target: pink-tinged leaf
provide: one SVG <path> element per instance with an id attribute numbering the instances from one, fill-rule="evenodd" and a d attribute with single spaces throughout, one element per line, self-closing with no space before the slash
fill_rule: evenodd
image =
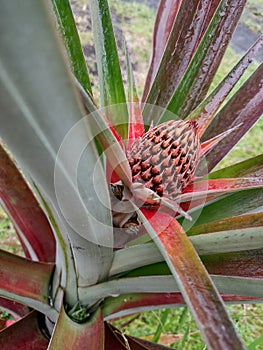
<path id="1" fill-rule="evenodd" d="M 245 296 L 233 294 L 221 294 L 222 297 L 225 302 L 234 302 L 234 303 L 238 302 L 240 304 L 248 303 L 252 303 L 258 301 L 263 300 L 263 298 L 252 297 L 250 296 Z"/>
<path id="2" fill-rule="evenodd" d="M 155 23 L 153 38 L 153 42 L 151 62 L 149 68 L 147 76 L 143 95 L 142 102 L 146 102 L 145 101 L 161 60 L 165 47 L 177 15 L 182 2 L 181 0 L 162 0 L 159 5 L 159 6 Z M 196 47 L 197 47 L 209 24 L 221 0 L 215 0 L 210 2 L 209 10 L 205 13 L 205 17 L 203 25 L 203 29 L 200 33 L 199 38 L 196 42 Z"/>
<path id="3" fill-rule="evenodd" d="M 220 111 L 208 129 L 204 136 L 204 140 L 209 139 L 223 132 L 240 124 L 240 127 L 234 131 L 229 138 L 225 139 L 218 144 L 217 147 L 210 151 L 206 157 L 207 167 L 209 172 L 217 165 L 236 144 L 253 125 L 263 113 L 263 101 L 262 97 L 263 93 L 263 63 L 258 68 L 230 100 Z"/>
<path id="4" fill-rule="evenodd" d="M 139 99 L 137 93 L 132 67 L 127 46 L 125 42 L 126 59 L 127 63 L 128 86 L 128 96 L 129 118 L 129 126 L 128 137 L 127 150 L 131 150 L 130 149 L 133 143 L 137 138 L 143 135 L 144 131 L 144 122 L 142 117 L 142 113 L 140 107 Z"/>
<path id="5" fill-rule="evenodd" d="M 143 112 L 144 119 L 146 124 L 150 125 L 152 121 L 157 125 L 161 111 L 157 113 L 156 108 L 152 107 L 152 106 L 166 107 L 183 76 L 194 54 L 198 40 L 203 29 L 203 24 L 205 20 L 206 14 L 210 7 L 210 1 L 204 0 L 194 0 L 190 2 L 183 1 L 174 23 L 158 70 L 149 92 Z"/>
<path id="6" fill-rule="evenodd" d="M 43 330 L 39 329 L 40 319 L 43 320 L 44 316 L 40 316 L 36 311 L 32 311 L 31 313 L 26 316 L 9 327 L 4 329 L 0 334 L 0 346 L 1 350 L 46 350 L 48 346 L 48 341 L 44 334 Z"/>
<path id="7" fill-rule="evenodd" d="M 0 143 L 0 197 L 4 207 L 14 224 L 19 238 L 24 248 L 26 254 L 28 258 L 35 259 L 43 261 L 50 262 L 55 260 L 56 244 L 52 230 L 44 213 L 32 192 L 28 184 L 15 164 L 15 163 Z"/>
<path id="8" fill-rule="evenodd" d="M 158 68 L 169 36 L 177 15 L 182 2 L 182 0 L 161 0 L 159 4 L 154 27 L 152 45 L 152 49 L 151 60 L 146 80 L 142 98 L 142 102 L 145 102 Z"/>
<path id="9" fill-rule="evenodd" d="M 29 313 L 30 311 L 30 309 L 26 306 L 15 301 L 0 297 L 0 308 L 5 310 L 13 316 L 17 318 L 22 317 Z"/>
<path id="10" fill-rule="evenodd" d="M 209 151 L 212 149 L 221 141 L 226 137 L 228 137 L 232 132 L 233 131 L 239 127 L 240 126 L 236 126 L 236 127 L 230 129 L 218 135 L 213 138 L 203 142 L 201 145 L 201 148 L 200 157 L 204 155 Z M 199 132 L 200 128 L 198 131 Z"/>
<path id="11" fill-rule="evenodd" d="M 197 51 L 196 56 L 200 55 L 201 61 L 198 68 L 197 68 L 199 60 L 194 57 L 192 62 L 189 66 L 189 70 L 186 74 L 176 93 L 167 108 L 177 114 L 184 119 L 199 105 L 206 95 L 229 43 L 240 17 L 243 9 L 246 3 L 246 0 L 235 0 L 230 2 L 224 1 L 219 4 L 217 11 L 211 23 L 216 22 L 216 17 L 218 17 L 218 23 L 213 32 L 212 35 L 209 46 L 207 46 L 211 32 L 209 33 L 211 25 L 209 25 Z"/>
<path id="12" fill-rule="evenodd" d="M 27 297 L 46 304 L 49 304 L 48 297 L 49 291 L 49 287 L 54 267 L 54 265 L 50 263 L 45 263 L 35 262 L 15 255 L 4 251 L 0 251 L 0 273 L 1 277 L 0 282 L 0 289 L 12 293 L 16 294 L 22 297 Z"/>
<path id="13" fill-rule="evenodd" d="M 263 187 L 263 178 L 241 178 L 206 180 L 201 181 L 192 183 L 187 186 L 183 192 L 179 197 L 181 202 L 198 199 L 209 197 L 215 195 L 220 195 L 231 192 L 247 189 L 258 188 Z"/>
<path id="14" fill-rule="evenodd" d="M 216 113 L 231 91 L 246 70 L 248 66 L 252 61 L 257 51 L 262 47 L 263 43 L 263 35 L 262 35 L 241 59 L 232 70 L 222 81 L 215 89 L 190 115 L 187 119 L 197 120 L 199 125 L 198 132 L 200 137 L 201 137 L 213 119 Z"/>
<path id="15" fill-rule="evenodd" d="M 206 16 L 201 34 L 200 41 L 201 39 L 205 33 L 215 13 L 217 8 L 220 3 L 221 0 L 213 0 L 215 1 L 211 1 L 210 7 L 208 13 L 207 11 Z"/>
<path id="16" fill-rule="evenodd" d="M 194 235 L 202 234 L 221 231 L 241 229 L 246 228 L 255 227 L 259 227 L 263 226 L 263 213 L 246 214 L 232 217 L 203 224 L 198 226 L 194 226 L 187 231 L 187 234 L 191 236 Z"/>
<path id="17" fill-rule="evenodd" d="M 220 1 L 220 3 L 201 41 L 197 48 L 195 53 L 175 91 L 173 93 L 167 106 L 167 110 L 161 117 L 160 122 L 161 122 L 171 119 L 171 112 L 176 115 L 180 116 L 180 118 L 185 119 L 198 105 L 202 100 L 211 84 L 217 68 L 221 60 L 225 50 L 245 4 L 246 0 L 235 0 L 230 2 L 226 0 Z M 202 97 L 198 95 L 203 94 Z"/>
<path id="18" fill-rule="evenodd" d="M 65 311 L 64 307 L 62 306 L 49 346 L 49 350 L 59 350 L 57 349 L 70 350 L 74 349 L 81 350 L 85 350 L 89 349 L 94 350 L 103 350 L 104 338 L 104 329 L 103 318 L 101 313 L 99 309 L 93 313 L 88 321 L 84 323 L 77 323 L 71 320 Z"/>
<path id="19" fill-rule="evenodd" d="M 202 256 L 202 260 L 210 274 L 221 275 L 241 277 L 245 277 L 261 279 L 263 280 L 263 250 L 261 249 L 259 250 L 253 250 L 238 252 L 234 252 L 218 254 L 208 255 Z"/>
<path id="20" fill-rule="evenodd" d="M 224 306 L 223 302 L 210 277 L 203 265 L 195 250 L 180 224 L 173 218 L 165 213 L 157 212 L 153 213 L 145 209 L 141 209 L 143 214 L 142 219 L 144 225 L 160 250 L 177 282 L 187 304 L 196 320 L 208 348 L 211 349 L 245 349 L 237 334 Z"/>

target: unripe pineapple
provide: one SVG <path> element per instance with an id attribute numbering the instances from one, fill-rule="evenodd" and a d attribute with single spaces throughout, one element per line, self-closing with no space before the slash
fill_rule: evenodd
<path id="1" fill-rule="evenodd" d="M 199 138 L 197 134 L 197 123 L 194 121 L 176 121 L 172 120 L 161 124 L 151 129 L 134 142 L 128 155 L 128 160 L 131 166 L 133 182 L 143 183 L 146 187 L 154 191 L 160 196 L 166 197 L 174 201 L 191 180 L 198 164 L 200 152 L 200 145 Z"/>

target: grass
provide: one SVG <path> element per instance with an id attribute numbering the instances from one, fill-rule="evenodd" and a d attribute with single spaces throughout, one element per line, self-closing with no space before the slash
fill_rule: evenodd
<path id="1" fill-rule="evenodd" d="M 263 11 L 263 0 L 249 0 L 247 6 L 244 11 L 243 20 L 242 18 L 242 23 L 248 27 L 253 31 L 258 33 L 262 32 Z"/>
<path id="2" fill-rule="evenodd" d="M 158 341 L 163 344 L 177 349 L 198 350 L 206 349 L 199 332 L 191 315 L 187 308 L 174 308 L 145 312 L 139 315 L 133 315 L 114 322 L 115 324 L 128 334 L 152 340 Z M 126 37 L 135 74 L 139 94 L 142 93 L 148 66 L 154 21 L 155 11 L 144 3 L 139 4 L 135 1 L 109 0 L 114 25 L 117 36 L 118 45 L 122 47 L 122 34 Z M 263 340 L 262 336 L 263 322 L 263 305 L 259 304 L 233 305 L 227 307 L 242 339 L 247 346 L 249 350 L 263 350 Z M 263 145 L 263 119 L 261 118 L 219 165 L 220 167 L 235 163 L 262 153 Z M 95 55 L 93 46 L 90 21 L 87 14 L 87 0 L 73 0 L 77 24 L 84 49 L 88 57 L 88 65 L 91 75 L 91 79 L 98 86 Z M 6 214 L 0 209 L 0 244 L 1 248 L 16 254 L 23 254 L 16 236 L 15 231 Z M 262 12 L 257 10 L 263 8 L 263 0 L 250 0 L 242 18 L 242 23 L 257 31 L 262 28 Z M 229 70 L 237 61 L 240 57 L 229 47 L 213 83 L 213 87 L 227 74 Z M 251 67 L 242 79 L 241 84 L 256 66 Z M 123 53 L 120 58 L 122 68 L 126 65 Z M 93 86 L 96 97 L 99 98 L 98 90 Z"/>
<path id="3" fill-rule="evenodd" d="M 23 256 L 24 255 L 19 241 L 16 235 L 16 233 L 13 225 L 6 214 L 0 206 L 0 245 L 1 249 L 8 251 L 15 254 Z"/>
<path id="4" fill-rule="evenodd" d="M 121 320 L 115 321 L 115 325 L 120 328 L 127 334 L 143 338 L 149 340 L 154 340 L 156 334 L 156 330 L 160 329 L 161 331 L 159 343 L 176 349 L 199 350 L 205 349 L 205 345 L 202 340 L 198 329 L 190 313 L 187 308 L 176 308 L 172 309 L 164 309 L 153 311 L 149 311 L 142 314 L 134 320 L 134 315 Z M 261 304 L 247 304 L 243 305 L 234 305 L 226 306 L 238 331 L 244 343 L 248 346 L 254 342 L 257 339 L 262 336 L 263 322 L 263 309 Z M 263 350 L 263 340 L 255 349 L 259 350 Z M 132 320 L 131 324 L 128 320 Z"/>

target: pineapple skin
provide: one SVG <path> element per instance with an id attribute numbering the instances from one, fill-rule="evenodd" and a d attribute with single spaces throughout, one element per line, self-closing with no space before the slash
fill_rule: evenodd
<path id="1" fill-rule="evenodd" d="M 200 142 L 197 131 L 198 126 L 195 121 L 172 120 L 163 123 L 151 129 L 135 141 L 127 155 L 128 160 L 131 168 L 133 182 L 138 182 L 155 192 L 160 196 L 166 197 L 174 201 L 177 197 L 189 183 L 192 179 L 200 158 Z"/>

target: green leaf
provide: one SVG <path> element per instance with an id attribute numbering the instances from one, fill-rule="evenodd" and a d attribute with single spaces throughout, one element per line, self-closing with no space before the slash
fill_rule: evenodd
<path id="1" fill-rule="evenodd" d="M 250 344 L 249 345 L 247 348 L 249 350 L 253 350 L 258 348 L 258 344 L 259 345 L 263 343 L 263 335 L 259 337 L 254 341 Z"/>
<path id="2" fill-rule="evenodd" d="M 194 220 L 194 226 L 217 220 L 227 218 L 234 216 L 241 215 L 253 210 L 255 211 L 259 209 L 263 204 L 263 189 L 249 189 L 251 190 L 242 191 L 229 195 L 224 196 L 223 198 L 217 199 L 209 203 L 205 204 L 200 215 L 200 208 L 195 208 L 189 213 Z M 185 223 L 186 226 L 191 227 L 193 226 L 192 224 Z M 177 221 L 181 222 L 184 220 L 180 217 Z"/>
<path id="3" fill-rule="evenodd" d="M 157 262 L 162 261 L 163 259 L 161 254 L 154 243 L 147 243 L 145 244 L 137 245 L 127 248 L 115 251 L 111 269 L 109 274 L 110 276 L 117 275 L 121 273 L 129 271 L 138 267 L 148 265 Z"/>
<path id="4" fill-rule="evenodd" d="M 209 178 L 212 179 L 228 177 L 244 177 L 248 176 L 257 177 L 262 177 L 263 175 L 263 155 L 260 155 L 246 160 L 227 167 L 211 173 L 209 174 Z"/>
<path id="5" fill-rule="evenodd" d="M 250 250 L 263 248 L 262 235 L 263 226 L 260 227 L 242 228 L 234 230 L 235 229 L 227 229 L 229 230 L 215 232 L 196 235 L 191 237 L 191 241 L 197 250 L 200 255 L 220 253 L 231 252 L 246 250 Z"/>
<path id="6" fill-rule="evenodd" d="M 63 288 L 68 288 L 66 294 L 67 302 L 74 305 L 78 299 L 77 286 L 92 284 L 105 277 L 111 264 L 113 237 L 110 210 L 108 190 L 104 175 L 92 138 L 91 132 L 82 117 L 84 113 L 79 102 L 61 52 L 46 9 L 46 0 L 37 1 L 31 0 L 25 2 L 17 1 L 5 2 L 1 9 L 0 30 L 8 33 L 1 42 L 0 72 L 1 131 L 1 135 L 11 151 L 39 188 L 52 212 L 63 236 L 58 238 L 59 262 L 61 269 L 61 281 Z M 94 189 L 94 175 L 100 186 Z M 74 261 L 71 253 L 74 246 Z M 14 128 L 18 131 L 14 139 Z M 17 55 L 19 50 L 19 60 Z"/>
<path id="7" fill-rule="evenodd" d="M 85 90 L 91 94 L 92 94 L 91 86 L 87 68 L 85 59 L 84 57 L 80 40 L 71 8 L 70 2 L 67 0 L 52 0 L 53 5 L 54 9 L 61 31 L 70 59 L 72 67 L 74 74 Z"/>
<path id="8" fill-rule="evenodd" d="M 163 331 L 165 325 L 167 321 L 169 314 L 172 311 L 168 309 L 167 309 L 165 310 L 164 310 L 161 317 L 160 322 L 154 334 L 153 339 L 154 342 L 158 342 Z"/>
<path id="9" fill-rule="evenodd" d="M 129 350 L 168 350 L 171 349 L 166 347 L 162 345 L 161 345 L 135 337 L 134 337 L 124 334 L 119 330 L 112 325 L 108 323 L 105 323 L 105 348 L 107 349 L 122 350 L 126 350 L 128 345 Z"/>
<path id="10" fill-rule="evenodd" d="M 128 114 L 125 95 L 121 73 L 117 50 L 110 14 L 107 0 L 90 0 L 90 5 L 93 30 L 98 70 L 100 85 L 101 101 L 102 107 L 106 107 L 106 116 L 113 125 L 124 140 L 126 140 L 128 135 Z M 115 107 L 115 111 L 111 111 L 111 105 L 120 105 L 119 108 Z"/>

